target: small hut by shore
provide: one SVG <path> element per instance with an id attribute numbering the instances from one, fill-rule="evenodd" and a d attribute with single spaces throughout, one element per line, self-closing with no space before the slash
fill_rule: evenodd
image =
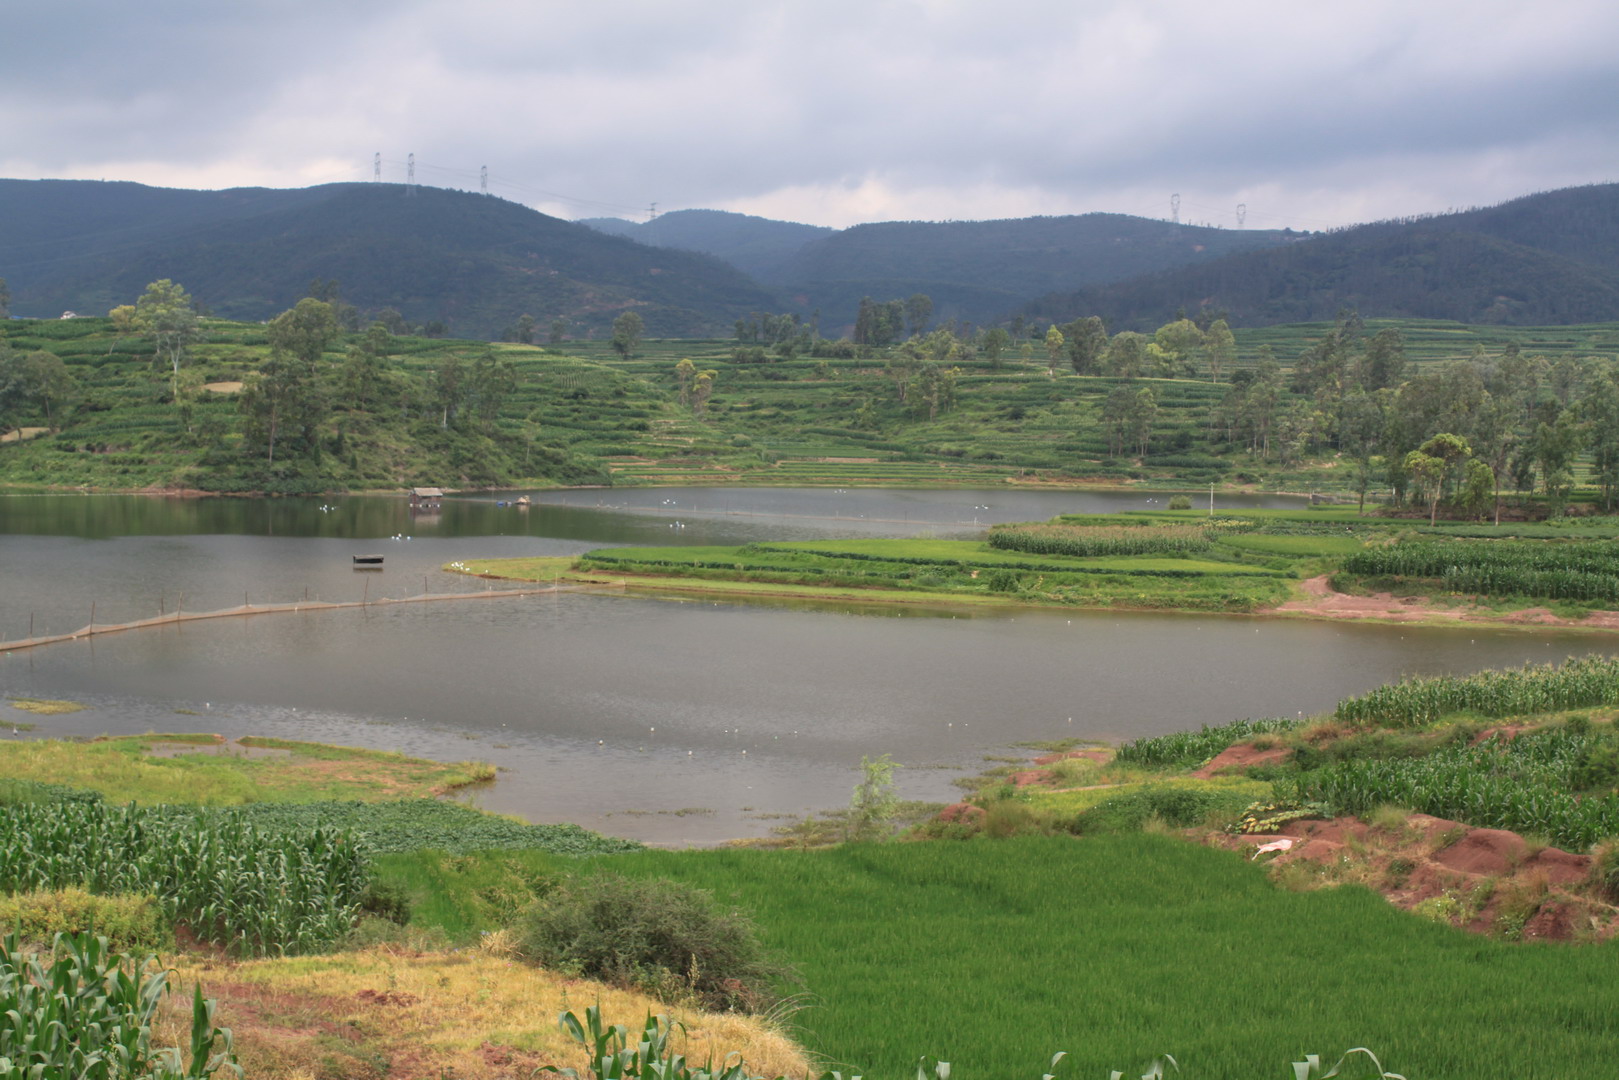
<path id="1" fill-rule="evenodd" d="M 410 507 L 413 511 L 420 510 L 439 510 L 444 496 L 442 489 L 435 487 L 414 487 L 409 491 Z"/>

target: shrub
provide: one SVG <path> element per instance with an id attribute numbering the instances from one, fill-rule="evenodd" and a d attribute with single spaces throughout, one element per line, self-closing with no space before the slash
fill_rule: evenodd
<path id="1" fill-rule="evenodd" d="M 94 933 L 103 936 L 116 950 L 154 950 L 173 946 L 172 929 L 164 917 L 161 903 L 153 896 L 130 895 L 98 896 L 76 886 L 57 890 L 26 892 L 0 897 L 0 924 L 17 932 L 23 940 L 49 942 L 58 934 Z"/>
<path id="2" fill-rule="evenodd" d="M 1182 494 L 1171 497 L 1167 505 L 1168 509 L 1173 510 L 1189 510 L 1191 507 L 1191 502 L 1189 496 Z"/>
<path id="3" fill-rule="evenodd" d="M 1079 832 L 1124 832 L 1141 830 L 1152 817 L 1171 827 L 1182 828 L 1198 824 L 1211 813 L 1221 810 L 1234 812 L 1248 801 L 1248 796 L 1238 793 L 1227 793 L 1179 787 L 1149 785 L 1134 791 L 1107 799 L 1079 815 L 1075 823 Z"/>
<path id="4" fill-rule="evenodd" d="M 523 913 L 516 929 L 520 954 L 541 965 L 636 988 L 663 998 L 688 998 L 709 1009 L 757 1011 L 776 1002 L 775 984 L 795 978 L 791 970 L 767 954 L 749 918 L 742 911 L 721 909 L 708 892 L 668 879 L 636 879 L 608 873 L 571 877 Z"/>

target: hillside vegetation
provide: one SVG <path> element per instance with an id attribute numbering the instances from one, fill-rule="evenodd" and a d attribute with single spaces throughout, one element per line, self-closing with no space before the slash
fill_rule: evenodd
<path id="1" fill-rule="evenodd" d="M 0 180 L 0 276 L 9 282 L 14 314 L 54 318 L 66 309 L 97 316 L 134 297 L 153 279 L 168 278 L 184 282 L 204 308 L 220 318 L 265 320 L 300 299 L 312 278 L 342 280 L 345 300 L 370 315 L 392 309 L 412 324 L 436 323 L 462 337 L 495 338 L 526 314 L 546 325 L 560 317 L 570 333 L 604 333 L 616 316 L 633 308 L 654 333 L 673 336 L 711 335 L 750 310 L 775 305 L 774 294 L 718 259 L 685 251 L 651 249 L 499 199 L 442 189 L 388 184 L 336 184 L 296 190 L 176 191 L 126 183 Z"/>
<path id="2" fill-rule="evenodd" d="M 824 340 L 792 316 L 755 313 L 737 323 L 732 341 L 644 341 L 632 314 L 619 318 L 612 342 L 485 343 L 343 328 L 344 302 L 305 299 L 266 325 L 195 318 L 180 287 L 161 282 L 104 318 L 7 321 L 0 331 L 0 482 L 19 487 L 165 488 L 280 493 L 388 489 L 417 484 L 458 487 L 676 483 L 975 485 L 1004 482 L 1123 483 L 1392 495 L 1430 511 L 1553 514 L 1584 497 L 1612 505 L 1619 473 L 1611 356 L 1619 352 L 1619 327 L 1482 328 L 1453 324 L 1344 321 L 1240 332 L 1180 319 L 1148 335 L 1106 333 L 1093 319 L 1012 335 L 948 325 L 905 337 L 906 303 L 867 305 L 860 343 Z M 1443 433 L 1462 440 L 1436 473 L 1409 456 Z"/>
<path id="3" fill-rule="evenodd" d="M 1020 309 L 1025 317 L 1050 322 L 1098 314 L 1114 329 L 1149 329 L 1180 311 L 1214 310 L 1236 326 L 1329 319 L 1347 307 L 1380 317 L 1446 319 L 1478 324 L 1535 325 L 1613 320 L 1619 313 L 1619 186 L 1611 183 L 1532 195 L 1490 208 L 1400 221 L 1372 223 L 1312 236 L 1283 247 L 1231 255 L 1217 260 L 1046 296 Z"/>

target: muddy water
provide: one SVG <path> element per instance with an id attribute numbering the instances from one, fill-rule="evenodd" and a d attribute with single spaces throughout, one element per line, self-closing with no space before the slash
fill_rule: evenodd
<path id="1" fill-rule="evenodd" d="M 1558 632 L 1359 626 L 1253 618 L 1029 612 L 913 611 L 781 602 L 723 603 L 564 595 L 230 619 L 91 639 L 0 658 L 0 694 L 75 699 L 92 707 L 76 714 L 34 718 L 43 733 L 203 731 L 316 739 L 451 759 L 481 757 L 502 765 L 501 779 L 476 797 L 486 807 L 543 821 L 571 821 L 660 843 L 707 843 L 766 830 L 785 816 L 845 802 L 862 755 L 894 754 L 906 797 L 952 798 L 951 780 L 1017 741 L 1070 735 L 1114 739 L 1255 715 L 1307 713 L 1405 673 L 1459 671 L 1613 649 L 1607 639 Z M 311 596 L 336 600 L 464 589 L 466 580 L 436 569 L 457 557 L 572 553 L 607 543 L 696 542 L 834 535 L 970 535 L 970 513 L 1006 521 L 1143 503 L 1035 492 L 1008 506 L 996 492 L 662 491 L 546 493 L 557 503 L 523 511 L 483 499 L 449 504 L 436 520 L 412 518 L 397 500 L 169 503 L 95 499 L 109 514 L 0 502 L 0 635 L 25 637 L 30 613 L 40 633 L 100 622 L 145 616 L 182 600 L 187 610 Z M 375 550 L 387 557 L 382 573 L 354 572 L 350 555 Z"/>

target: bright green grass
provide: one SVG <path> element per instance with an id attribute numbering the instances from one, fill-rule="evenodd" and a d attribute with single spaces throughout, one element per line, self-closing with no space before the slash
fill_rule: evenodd
<path id="1" fill-rule="evenodd" d="M 904 1076 L 921 1054 L 940 1056 L 972 1080 L 1025 1080 L 1038 1074 L 1054 1050 L 1070 1051 L 1069 1077 L 1104 1076 L 1109 1068 L 1142 1068 L 1157 1054 L 1173 1052 L 1193 1078 L 1279 1077 L 1305 1051 L 1334 1055 L 1351 1046 L 1373 1046 L 1388 1067 L 1414 1078 L 1494 1080 L 1580 1076 L 1619 1053 L 1619 985 L 1612 976 L 1616 947 L 1523 946 L 1494 942 L 1409 916 L 1369 892 L 1354 888 L 1299 894 L 1282 891 L 1236 856 L 1149 834 L 1084 839 L 1026 838 L 996 842 L 859 845 L 814 852 L 643 852 L 613 859 L 613 871 L 675 876 L 753 911 L 769 942 L 802 968 L 813 1002 L 795 1021 L 810 1050 L 874 1076 Z"/>
<path id="2" fill-rule="evenodd" d="M 1186 777 L 1174 777 L 1142 783 L 1122 784 L 1083 790 L 1049 791 L 1030 789 L 1022 794 L 1035 808 L 1051 811 L 1063 817 L 1073 816 L 1111 799 L 1138 791 L 1149 785 L 1160 787 L 1243 796 L 1254 802 L 1271 796 L 1271 783 L 1239 777 L 1219 777 L 1205 780 Z"/>

